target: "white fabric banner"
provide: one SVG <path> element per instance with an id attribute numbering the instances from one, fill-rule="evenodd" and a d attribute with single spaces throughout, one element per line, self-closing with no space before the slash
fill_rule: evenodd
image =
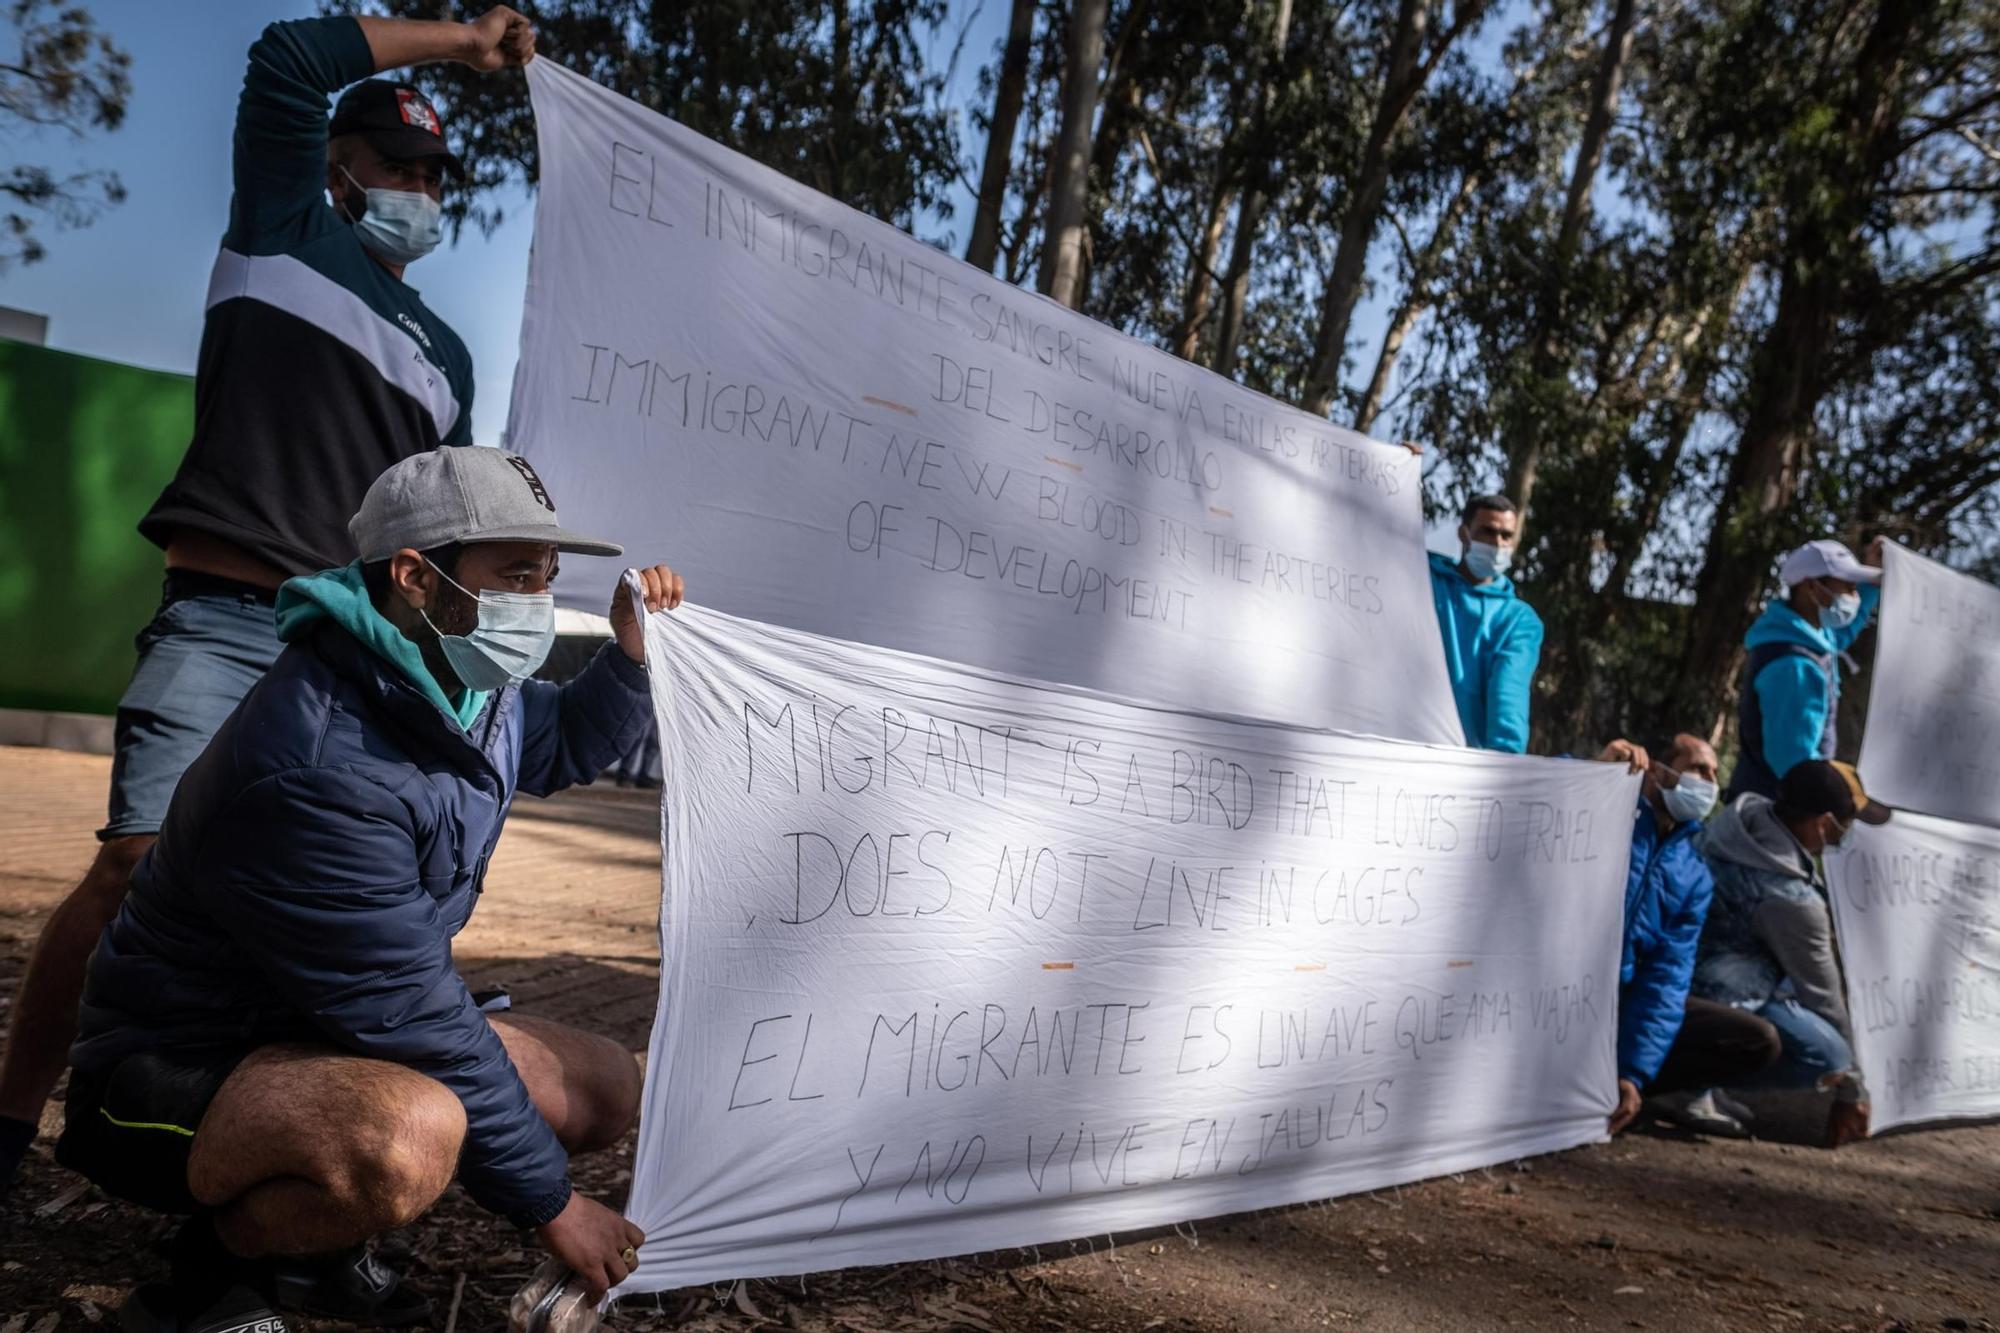
<path id="1" fill-rule="evenodd" d="M 536 463 L 569 525 L 621 541 L 631 552 L 668 551 L 707 604 L 758 620 L 1133 696 L 1443 744 L 1462 744 L 1433 613 L 1423 543 L 1417 459 L 1252 392 L 981 272 L 541 58 L 528 66 L 542 163 L 535 238 L 507 443 Z"/>
<path id="2" fill-rule="evenodd" d="M 1826 864 L 1860 1066 L 1871 1094 L 1871 1129 L 1949 1118 L 2000 1116 L 2000 829 L 1902 813 L 1880 827 L 1857 824 Z"/>
<path id="3" fill-rule="evenodd" d="M 634 1290 L 1026 1246 L 1375 1188 L 1601 1139 L 1611 1107 L 1622 901 L 1637 780 L 1615 765 L 1432 748 L 1166 709 L 688 609 L 648 618 L 647 646 L 666 771 L 663 975 L 628 1213 L 649 1235 Z"/>
<path id="4" fill-rule="evenodd" d="M 1897 546 L 1886 545 L 1884 583 L 1868 712 L 1859 766 L 1870 796 L 1887 804 L 1948 819 L 2000 825 L 2000 589 Z"/>

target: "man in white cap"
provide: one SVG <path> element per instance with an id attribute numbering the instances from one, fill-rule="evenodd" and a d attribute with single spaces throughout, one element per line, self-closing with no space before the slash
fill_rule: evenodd
<path id="1" fill-rule="evenodd" d="M 633 1270 L 642 1234 L 614 1211 L 571 1190 L 568 1155 L 615 1144 L 636 1116 L 641 1081 L 634 1057 L 616 1042 L 541 1019 L 483 1014 L 454 968 L 451 942 L 473 911 L 506 814 L 519 791 L 541 796 L 589 780 L 637 742 L 650 717 L 642 629 L 629 592 L 610 599 L 615 640 L 564 687 L 530 680 L 554 640 L 552 582 L 560 551 L 612 557 L 620 547 L 563 530 L 548 492 L 527 461 L 493 448 L 424 451 L 391 467 L 373 483 L 349 527 L 360 560 L 283 584 L 275 611 L 284 650 L 188 769 L 88 969 L 59 1160 L 121 1198 L 188 1219 L 171 1244 L 172 1286 L 142 1290 L 125 1323 L 207 1333 L 244 1328 L 283 1333 L 279 1305 L 341 1309 L 351 1321 L 378 1326 L 422 1320 L 429 1308 L 366 1252 L 368 1238 L 415 1219 L 457 1175 L 474 1199 L 536 1237 L 599 1294 Z M 636 575 L 649 611 L 679 605 L 682 580 L 661 564 Z"/>
<path id="2" fill-rule="evenodd" d="M 1739 698 L 1739 755 L 1724 801 L 1748 791 L 1774 799 L 1783 775 L 1802 760 L 1835 758 L 1840 656 L 1864 630 L 1878 599 L 1882 573 L 1881 538 L 1876 538 L 1859 559 L 1842 543 L 1826 539 L 1809 542 L 1786 555 L 1779 571 L 1786 595 L 1769 603 L 1745 637 L 1747 656 Z"/>

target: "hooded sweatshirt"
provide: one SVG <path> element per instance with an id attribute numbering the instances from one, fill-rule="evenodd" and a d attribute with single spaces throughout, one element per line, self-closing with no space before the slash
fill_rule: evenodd
<path id="1" fill-rule="evenodd" d="M 1709 864 L 1715 885 L 1697 956 L 1691 993 L 1709 1000 L 1754 1009 L 1776 998 L 1785 983 L 1798 1003 L 1835 1027 L 1852 1046 L 1852 1033 L 1824 886 L 1814 859 L 1778 817 L 1770 799 L 1751 793 L 1740 796 L 1706 822 L 1697 844 Z M 1841 1098 L 1851 1100 L 1861 1095 L 1857 1079 L 1842 1084 Z"/>
<path id="2" fill-rule="evenodd" d="M 1454 699 L 1468 746 L 1517 753 L 1525 752 L 1529 735 L 1529 696 L 1543 641 L 1543 626 L 1537 613 L 1518 597 L 1513 582 L 1502 574 L 1477 585 L 1466 578 L 1453 558 L 1434 553 L 1429 555 L 1432 588 Z"/>
<path id="3" fill-rule="evenodd" d="M 392 665 L 462 730 L 469 730 L 490 697 L 490 692 L 464 689 L 457 704 L 452 703 L 423 660 L 420 650 L 374 607 L 363 578 L 360 560 L 346 566 L 292 579 L 281 586 L 276 601 L 277 632 L 281 642 L 292 643 L 320 619 L 331 619 L 366 647 Z"/>
<path id="4" fill-rule="evenodd" d="M 1744 747 L 1769 769 L 1768 779 L 1751 771 L 1755 765 L 1741 765 L 1731 781 L 1731 795 L 1747 790 L 1773 795 L 1776 781 L 1805 758 L 1833 758 L 1834 717 L 1839 695 L 1839 672 L 1823 666 L 1849 647 L 1864 630 L 1879 599 L 1879 588 L 1864 585 L 1860 590 L 1861 612 L 1848 627 L 1826 630 L 1806 619 L 1786 600 L 1772 599 L 1746 635 L 1745 645 L 1755 658 L 1767 658 L 1757 669 L 1747 692 L 1754 692 L 1754 709 L 1745 707 Z"/>

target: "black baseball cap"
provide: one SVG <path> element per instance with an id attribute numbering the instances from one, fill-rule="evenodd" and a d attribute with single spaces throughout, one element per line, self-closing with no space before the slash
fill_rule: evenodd
<path id="1" fill-rule="evenodd" d="M 1856 811 L 1855 818 L 1866 824 L 1879 825 L 1888 822 L 1892 815 L 1891 809 L 1868 796 L 1857 769 L 1846 761 L 1830 761 L 1832 766 L 1847 785 Z"/>
<path id="2" fill-rule="evenodd" d="M 462 163 L 446 144 L 441 118 L 430 100 L 412 85 L 370 78 L 352 86 L 337 102 L 329 131 L 332 137 L 360 133 L 384 156 L 399 162 L 438 158 L 453 175 L 464 175 Z"/>
<path id="3" fill-rule="evenodd" d="M 1852 789 L 1847 779 L 1831 761 L 1809 759 L 1794 764 L 1779 781 L 1774 813 L 1781 819 L 1795 823 L 1831 813 L 1845 823 L 1856 819 L 1857 806 Z"/>

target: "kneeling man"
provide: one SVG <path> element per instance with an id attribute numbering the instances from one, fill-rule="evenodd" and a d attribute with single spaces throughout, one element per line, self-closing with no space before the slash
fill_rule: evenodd
<path id="1" fill-rule="evenodd" d="M 1717 793 L 1717 755 L 1700 737 L 1683 732 L 1673 738 L 1662 759 L 1647 763 L 1644 751 L 1624 740 L 1613 742 L 1599 758 L 1639 763 L 1645 771 L 1632 838 L 1625 902 L 1625 936 L 1618 1010 L 1618 1103 L 1608 1128 L 1617 1134 L 1640 1113 L 1642 1092 L 1667 1119 L 1704 1132 L 1745 1136 L 1743 1124 L 1718 1106 L 1713 1088 L 1748 1078 L 1778 1059 L 1781 1043 L 1773 1026 L 1757 1014 L 1689 995 L 1698 946 L 1714 892 L 1712 873 L 1695 846 Z"/>
<path id="2" fill-rule="evenodd" d="M 277 598 L 277 630 L 288 646 L 180 781 L 162 828 L 90 963 L 59 1159 L 117 1196 L 190 1219 L 173 1243 L 173 1291 L 150 1293 L 151 1312 L 188 1333 L 278 1322 L 278 1300 L 368 1323 L 409 1322 L 428 1310 L 365 1252 L 367 1239 L 424 1213 L 456 1175 L 478 1202 L 527 1229 L 599 1293 L 631 1271 L 642 1235 L 615 1212 L 572 1191 L 568 1155 L 614 1144 L 635 1118 L 641 1083 L 635 1060 L 616 1043 L 547 1021 L 483 1015 L 454 969 L 451 940 L 469 919 L 512 798 L 586 782 L 638 742 L 650 718 L 640 623 L 622 588 L 610 601 L 616 639 L 564 687 L 528 680 L 551 646 L 557 552 L 618 556 L 621 548 L 564 531 L 542 482 L 525 460 L 492 448 L 418 453 L 378 477 L 350 525 L 360 561 L 286 583 Z M 649 610 L 679 605 L 681 581 L 663 565 L 640 574 Z"/>
<path id="3" fill-rule="evenodd" d="M 1852 1028 L 1821 862 L 1825 849 L 1838 845 L 1857 819 L 1879 825 L 1891 812 L 1868 797 L 1853 767 L 1839 762 L 1808 758 L 1793 765 L 1778 781 L 1775 801 L 1752 792 L 1740 795 L 1707 825 L 1699 845 L 1714 875 L 1715 894 L 1700 942 L 1692 988 L 1697 995 L 1757 1014 L 1776 1027 L 1783 1054 L 1757 1081 L 1765 1086 L 1834 1090 L 1824 1141 L 1830 1149 L 1867 1135 L 1869 1110 L 1865 1087 L 1852 1052 Z"/>

